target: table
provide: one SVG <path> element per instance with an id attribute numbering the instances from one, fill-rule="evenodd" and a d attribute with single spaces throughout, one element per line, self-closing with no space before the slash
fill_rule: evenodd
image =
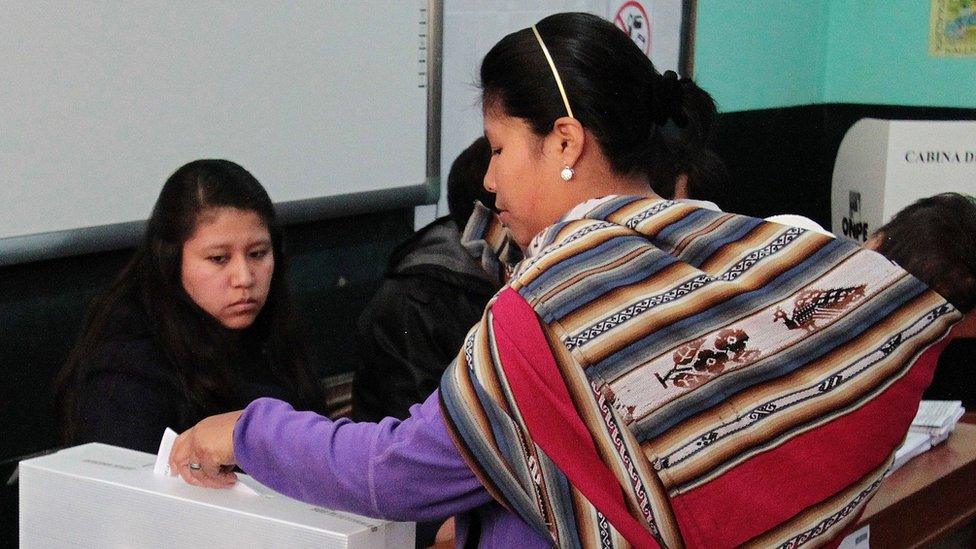
<path id="1" fill-rule="evenodd" d="M 934 448 L 912 459 L 883 482 L 874 498 L 869 502 L 857 527 L 870 524 L 870 545 L 872 549 L 892 547 L 902 548 L 917 547 L 934 541 L 966 525 L 976 518 L 976 425 L 960 422 L 947 440 Z M 976 415 L 967 414 L 965 421 L 976 421 Z"/>

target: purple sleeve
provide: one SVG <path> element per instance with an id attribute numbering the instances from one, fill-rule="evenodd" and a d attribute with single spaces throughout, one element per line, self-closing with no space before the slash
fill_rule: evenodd
<path id="1" fill-rule="evenodd" d="M 298 412 L 282 401 L 265 398 L 250 403 L 236 424 L 234 432 L 234 454 L 241 469 L 263 484 L 291 497 L 313 504 L 379 518 L 404 521 L 425 521 L 447 517 L 475 508 L 492 500 L 460 455 L 447 431 L 439 406 L 439 394 L 436 390 L 424 403 L 410 407 L 411 415 L 403 421 L 388 417 L 377 423 L 355 423 L 347 419 L 333 421 L 311 412 Z"/>

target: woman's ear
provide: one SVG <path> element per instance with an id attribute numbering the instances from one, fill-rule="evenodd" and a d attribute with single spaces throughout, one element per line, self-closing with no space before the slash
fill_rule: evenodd
<path id="1" fill-rule="evenodd" d="M 562 164 L 570 167 L 574 166 L 583 152 L 586 138 L 585 130 L 577 119 L 569 117 L 560 117 L 554 121 L 552 131 L 547 138 L 547 152 L 560 160 Z"/>

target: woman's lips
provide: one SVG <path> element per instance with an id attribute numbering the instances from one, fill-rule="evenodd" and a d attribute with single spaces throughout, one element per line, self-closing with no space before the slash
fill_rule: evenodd
<path id="1" fill-rule="evenodd" d="M 258 305 L 256 301 L 252 299 L 247 299 L 236 302 L 232 304 L 227 307 L 231 312 L 238 313 L 244 313 L 251 312 L 257 309 Z"/>

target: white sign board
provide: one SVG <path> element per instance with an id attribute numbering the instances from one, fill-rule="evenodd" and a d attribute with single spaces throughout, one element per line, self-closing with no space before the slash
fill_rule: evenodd
<path id="1" fill-rule="evenodd" d="M 873 119 L 862 119 L 853 125 L 842 140 L 835 163 L 832 181 L 832 229 L 835 235 L 862 242 L 900 210 L 921 198 L 952 191 L 976 195 L 976 121 L 893 121 Z"/>

